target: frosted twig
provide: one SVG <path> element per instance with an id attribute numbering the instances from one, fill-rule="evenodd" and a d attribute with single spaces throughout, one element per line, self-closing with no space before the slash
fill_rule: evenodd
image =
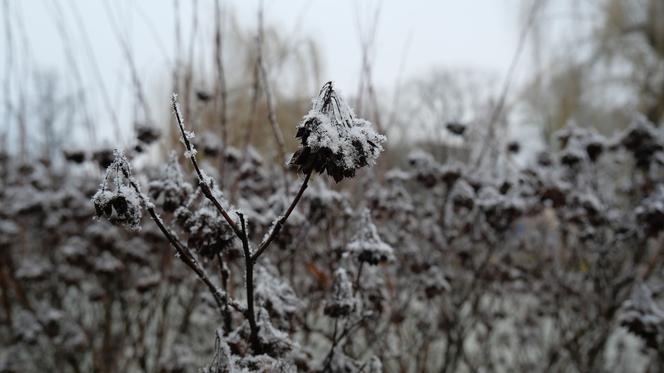
<path id="1" fill-rule="evenodd" d="M 183 142 L 186 148 L 186 153 L 194 168 L 198 178 L 200 187 L 203 193 L 212 203 L 232 228 L 237 237 L 242 238 L 242 233 L 234 220 L 230 216 L 215 196 L 213 195 L 204 175 L 200 169 L 196 160 L 196 154 L 190 141 L 190 137 L 185 130 L 177 99 L 177 94 L 172 94 L 172 107 L 176 117 L 181 134 Z"/>
<path id="2" fill-rule="evenodd" d="M 303 183 L 302 183 L 298 192 L 289 206 L 283 215 L 279 218 L 272 224 L 271 229 L 259 245 L 257 250 L 252 257 L 252 261 L 255 262 L 266 249 L 278 234 L 288 218 L 301 198 L 308 185 L 309 180 L 313 171 L 314 170 L 310 170 L 305 176 Z"/>
<path id="3" fill-rule="evenodd" d="M 129 174 L 127 169 L 122 168 L 122 172 L 132 188 L 140 197 L 151 218 L 155 222 L 162 233 L 168 240 L 175 249 L 180 259 L 197 274 L 199 278 L 209 289 L 223 317 L 225 316 L 225 306 L 229 305 L 243 314 L 245 311 L 239 304 L 233 300 L 224 292 L 211 282 L 205 270 L 184 244 L 182 244 L 175 234 L 168 229 L 161 218 L 155 211 L 153 205 L 144 194 L 142 194 L 138 185 L 134 179 Z"/>

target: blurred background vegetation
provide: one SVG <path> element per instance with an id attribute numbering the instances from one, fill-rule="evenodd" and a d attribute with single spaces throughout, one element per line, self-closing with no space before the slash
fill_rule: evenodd
<path id="1" fill-rule="evenodd" d="M 162 158 L 177 140 L 168 103 L 169 92 L 179 93 L 185 117 L 197 133 L 211 133 L 227 144 L 245 150 L 250 144 L 269 159 L 277 161 L 295 150 L 294 126 L 308 110 L 311 99 L 325 80 L 353 81 L 357 86 L 340 87 L 358 115 L 368 119 L 389 135 L 387 163 L 398 162 L 415 145 L 443 159 L 449 156 L 475 162 L 513 142 L 520 142 L 519 162 L 526 162 L 553 139 L 552 133 L 571 122 L 605 132 L 624 127 L 637 112 L 659 125 L 664 117 L 664 5 L 660 0 L 602 1 L 544 0 L 504 1 L 505 17 L 513 23 L 514 43 L 508 43 L 509 69 L 499 72 L 464 66 L 431 66 L 426 69 L 407 69 L 411 36 L 402 46 L 384 38 L 382 30 L 400 27 L 400 19 L 382 19 L 384 9 L 396 6 L 388 1 L 352 3 L 353 20 L 340 24 L 339 36 L 351 34 L 357 44 L 344 55 L 325 61 L 327 45 L 301 29 L 308 23 L 320 24 L 327 16 L 302 4 L 241 3 L 223 1 L 163 2 L 159 11 L 138 2 L 95 1 L 99 14 L 84 13 L 80 2 L 20 2 L 5 0 L 2 4 L 2 122 L 0 136 L 2 151 L 17 154 L 24 160 L 36 158 L 57 162 L 63 150 L 74 148 L 132 147 L 135 129 L 148 125 L 170 133 L 169 140 L 150 152 L 152 159 Z M 391 83 L 376 83 L 374 69 L 382 64 L 378 51 L 397 48 L 402 59 Z M 57 35 L 58 45 L 40 43 L 36 9 L 42 12 Z M 37 57 L 54 47 L 65 59 L 57 68 L 44 67 Z M 342 61 L 352 67 L 342 77 L 328 75 L 329 65 Z M 139 64 L 141 51 L 152 46 L 163 58 Z M 462 123 L 469 128 L 463 139 L 448 131 L 448 123 Z M 277 17 L 284 11 L 298 14 L 292 27 L 286 29 Z M 103 62 L 111 54 L 120 54 L 122 63 L 109 72 Z M 454 53 L 430 44 L 429 53 L 443 55 Z M 481 21 L 479 1 L 477 14 L 467 13 L 467 22 Z M 470 49 L 489 49 L 482 45 L 466 45 Z M 340 29 L 348 23 L 356 25 L 353 30 Z M 172 18 L 158 18 L 163 12 Z M 166 26 L 169 34 L 159 33 Z"/>

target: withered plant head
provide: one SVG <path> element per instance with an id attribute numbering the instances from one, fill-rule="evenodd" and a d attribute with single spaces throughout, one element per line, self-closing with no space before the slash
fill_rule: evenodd
<path id="1" fill-rule="evenodd" d="M 356 234 L 348 245 L 347 249 L 352 255 L 356 257 L 359 262 L 364 262 L 372 265 L 376 265 L 394 260 L 394 256 L 392 247 L 384 242 L 379 235 L 377 229 L 372 220 L 370 210 L 364 209 L 361 214 L 359 228 Z"/>
<path id="2" fill-rule="evenodd" d="M 339 268 L 335 271 L 332 293 L 325 303 L 324 312 L 327 316 L 334 318 L 341 318 L 349 316 L 356 306 L 356 301 L 353 295 L 352 284 L 345 269 Z"/>
<path id="3" fill-rule="evenodd" d="M 175 153 L 172 153 L 167 164 L 163 167 L 160 178 L 150 182 L 148 191 L 150 196 L 158 206 L 162 207 L 165 212 L 173 212 L 185 203 L 193 191 L 191 186 L 184 178 Z"/>
<path id="4" fill-rule="evenodd" d="M 378 134 L 371 123 L 363 119 L 355 118 L 351 109 L 341 98 L 334 89 L 332 82 L 328 82 L 322 88 L 317 98 L 313 99 L 313 107 L 298 126 L 296 136 L 301 142 L 301 147 L 295 153 L 290 161 L 290 165 L 299 171 L 306 174 L 314 171 L 322 174 L 326 172 L 338 182 L 345 178 L 353 177 L 358 169 L 365 166 L 372 166 L 383 149 L 382 145 L 386 140 L 385 136 Z"/>
<path id="5" fill-rule="evenodd" d="M 97 217 L 104 217 L 113 223 L 121 224 L 135 230 L 139 229 L 142 213 L 143 202 L 134 185 L 136 185 L 131 175 L 131 168 L 128 160 L 120 150 L 114 150 L 114 159 L 107 169 L 102 185 L 92 198 Z"/>

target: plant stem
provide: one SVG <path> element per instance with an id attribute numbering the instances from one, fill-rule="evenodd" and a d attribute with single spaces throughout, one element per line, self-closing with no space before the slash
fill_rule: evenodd
<path id="1" fill-rule="evenodd" d="M 244 311 L 240 305 L 230 299 L 226 293 L 222 291 L 212 283 L 204 269 L 192 254 L 187 247 L 183 245 L 175 235 L 167 229 L 163 221 L 155 211 L 151 202 L 140 191 L 140 189 L 133 178 L 127 173 L 123 174 L 127 179 L 134 190 L 141 198 L 151 218 L 155 222 L 162 233 L 168 240 L 175 249 L 180 259 L 197 274 L 199 278 L 208 288 L 216 302 L 222 316 L 224 316 L 224 304 L 228 304 L 238 311 L 244 313 Z"/>
<path id="2" fill-rule="evenodd" d="M 277 220 L 273 224 L 270 232 L 259 245 L 257 250 L 255 254 L 251 258 L 254 263 L 267 248 L 274 239 L 278 234 L 282 228 L 288 218 L 301 198 L 308 185 L 308 183 L 312 174 L 313 170 L 311 170 L 306 174 L 298 192 L 293 200 L 283 215 Z"/>
<path id="3" fill-rule="evenodd" d="M 224 261 L 221 253 L 217 253 L 217 257 L 220 269 L 221 278 L 222 290 L 228 294 L 228 281 L 230 277 L 230 272 L 228 267 Z M 232 326 L 232 321 L 230 311 L 227 303 L 225 306 L 226 313 L 224 317 L 224 329 L 226 333 L 230 333 Z"/>
<path id="4" fill-rule="evenodd" d="M 176 94 L 173 94 L 172 99 L 172 107 L 176 117 L 183 141 L 187 150 L 188 157 L 194 168 L 198 178 L 201 190 L 207 199 L 210 200 L 231 227 L 236 235 L 237 236 L 242 239 L 242 233 L 235 222 L 212 193 L 206 179 L 203 174 L 198 165 L 193 148 L 186 134 L 182 117 L 180 112 Z"/>
<path id="5" fill-rule="evenodd" d="M 247 237 L 246 226 L 244 216 L 242 213 L 237 213 L 240 220 L 242 232 L 242 243 L 245 260 L 246 282 L 247 314 L 246 314 L 250 327 L 250 343 L 255 354 L 261 354 L 261 348 L 258 336 L 258 327 L 255 320 L 254 299 L 253 269 L 254 265 Z"/>

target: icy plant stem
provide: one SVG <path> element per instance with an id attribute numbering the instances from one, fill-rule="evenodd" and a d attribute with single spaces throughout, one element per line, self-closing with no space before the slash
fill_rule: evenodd
<path id="1" fill-rule="evenodd" d="M 253 270 L 254 265 L 248 240 L 247 235 L 245 221 L 243 214 L 237 213 L 240 220 L 242 232 L 242 244 L 245 261 L 246 281 L 247 315 L 246 314 L 250 327 L 250 343 L 255 354 L 260 354 L 261 347 L 258 338 L 258 327 L 255 320 L 254 299 Z"/>
<path id="2" fill-rule="evenodd" d="M 258 249 L 251 259 L 255 263 L 260 256 L 267 248 L 274 239 L 278 234 L 288 218 L 298 203 L 305 191 L 308 186 L 308 183 L 312 174 L 313 170 L 310 170 L 306 175 L 295 197 L 283 215 L 277 220 L 273 224 L 271 229 L 269 233 L 263 240 L 258 247 Z"/>
<path id="3" fill-rule="evenodd" d="M 363 261 L 360 261 L 359 267 L 355 281 L 355 284 L 353 292 L 353 296 L 355 296 L 357 293 L 360 287 L 360 281 L 363 269 L 364 263 Z"/>
<path id="4" fill-rule="evenodd" d="M 197 163 L 195 153 L 185 131 L 184 124 L 180 111 L 177 99 L 177 94 L 172 94 L 172 107 L 176 117 L 183 141 L 187 150 L 188 157 L 194 168 L 198 178 L 201 190 L 207 199 L 210 200 L 231 227 L 236 235 L 240 238 L 242 238 L 242 233 L 237 225 L 220 203 L 213 195 Z"/>
<path id="5" fill-rule="evenodd" d="M 240 228 L 212 193 L 210 187 L 197 162 L 194 149 L 185 130 L 184 124 L 177 100 L 177 94 L 172 95 L 172 106 L 186 151 L 186 156 L 191 162 L 196 172 L 201 190 L 208 200 L 210 200 L 233 230 L 236 236 L 241 240 L 245 259 L 247 310 L 242 312 L 248 320 L 251 332 L 250 341 L 252 348 L 256 353 L 260 353 L 261 348 L 258 338 L 258 328 L 255 317 L 253 273 L 254 266 L 258 259 L 276 237 L 301 198 L 308 185 L 312 170 L 307 173 L 294 199 L 281 217 L 273 223 L 270 231 L 259 245 L 255 253 L 251 252 L 245 221 L 243 214 L 237 213 L 240 220 Z M 182 260 L 189 265 L 210 288 L 221 310 L 225 304 L 221 301 L 228 301 L 228 297 L 224 292 L 223 297 L 221 291 L 212 285 L 200 264 L 191 256 L 184 249 L 174 236 L 170 234 L 152 208 L 148 207 L 148 211 L 159 227 L 179 253 Z M 231 304 L 234 308 L 239 309 L 239 305 Z"/>
<path id="6" fill-rule="evenodd" d="M 230 271 L 227 265 L 223 259 L 222 254 L 218 253 L 217 257 L 220 269 L 222 288 L 224 292 L 228 293 L 228 281 L 230 277 Z M 224 322 L 225 330 L 228 334 L 231 330 L 232 322 L 230 311 L 228 308 L 228 305 L 225 305 L 226 311 Z"/>
<path id="7" fill-rule="evenodd" d="M 196 273 L 199 278 L 208 288 L 216 302 L 223 318 L 224 316 L 224 306 L 229 305 L 240 312 L 244 312 L 241 306 L 237 303 L 229 299 L 228 295 L 222 291 L 212 283 L 204 269 L 197 260 L 193 257 L 189 251 L 179 240 L 176 236 L 167 229 L 163 221 L 155 211 L 152 205 L 142 193 L 134 180 L 127 174 L 123 175 L 128 179 L 131 186 L 134 190 L 142 199 L 151 218 L 155 222 L 162 233 L 168 240 L 175 249 L 180 259 L 191 269 Z"/>

